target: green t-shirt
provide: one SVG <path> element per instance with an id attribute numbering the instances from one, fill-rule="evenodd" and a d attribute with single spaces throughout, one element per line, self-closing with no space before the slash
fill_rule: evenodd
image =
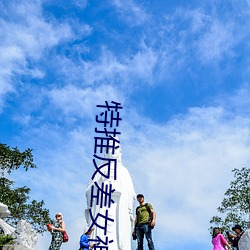
<path id="1" fill-rule="evenodd" d="M 137 223 L 140 224 L 144 224 L 148 222 L 149 218 L 149 214 L 145 205 L 145 204 L 142 206 L 138 206 L 136 210 L 137 210 Z M 147 203 L 149 208 L 151 209 L 149 210 L 153 209 L 152 205 L 149 203 Z"/>

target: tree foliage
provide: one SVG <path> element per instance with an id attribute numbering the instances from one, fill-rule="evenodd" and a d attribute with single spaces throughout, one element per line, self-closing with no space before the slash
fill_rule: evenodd
<path id="1" fill-rule="evenodd" d="M 0 144 L 0 157 L 1 175 L 3 176 L 6 171 L 9 175 L 13 170 L 15 170 L 23 166 L 26 171 L 30 168 L 36 168 L 36 166 L 33 162 L 33 159 L 32 150 L 28 148 L 28 149 L 23 152 L 22 152 L 16 147 L 11 149 L 10 147 L 5 144 Z"/>
<path id="2" fill-rule="evenodd" d="M 238 224 L 242 226 L 243 228 L 247 228 L 250 218 L 250 168 L 243 167 L 242 169 L 233 169 L 232 171 L 234 174 L 234 180 L 230 184 L 230 188 L 225 192 L 223 200 L 217 210 L 223 216 L 212 216 L 210 223 L 219 227 L 225 230 L 229 231 L 233 225 Z"/>
<path id="3" fill-rule="evenodd" d="M 5 175 L 10 173 L 18 168 L 23 167 L 26 171 L 31 168 L 37 168 L 33 161 L 32 149 L 28 149 L 23 152 L 19 151 L 18 148 L 11 148 L 5 144 L 0 144 L 0 169 L 1 173 L 0 182 L 0 202 L 6 204 L 11 212 L 11 216 L 5 219 L 7 222 L 13 226 L 15 226 L 19 220 L 23 219 L 30 223 L 36 231 L 36 232 L 41 233 L 45 231 L 46 229 L 44 225 L 52 221 L 49 215 L 49 210 L 44 207 L 44 201 L 30 200 L 29 194 L 31 189 L 26 186 L 14 188 L 14 182 L 6 178 L 5 179 Z"/>
<path id="4" fill-rule="evenodd" d="M 0 247 L 4 246 L 5 244 L 8 245 L 12 245 L 14 242 L 14 238 L 12 236 L 8 235 L 0 234 Z"/>

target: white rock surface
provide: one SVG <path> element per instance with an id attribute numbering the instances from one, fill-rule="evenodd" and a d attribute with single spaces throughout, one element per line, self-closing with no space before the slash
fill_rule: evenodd
<path id="1" fill-rule="evenodd" d="M 108 161 L 103 161 L 105 162 L 99 166 L 103 166 L 101 172 L 106 175 L 110 172 L 110 178 L 106 178 L 99 173 L 95 175 L 93 180 L 91 179 L 86 189 L 87 207 L 85 211 L 85 215 L 88 227 L 93 222 L 90 216 L 89 208 L 91 210 L 93 218 L 96 219 L 97 224 L 103 227 L 105 219 L 100 216 L 105 214 L 107 212 L 108 217 L 114 220 L 114 222 L 107 220 L 107 234 L 105 235 L 103 229 L 95 225 L 94 226 L 95 229 L 91 235 L 91 239 L 97 239 L 98 236 L 104 243 L 106 240 L 106 236 L 108 242 L 112 240 L 114 241 L 108 244 L 108 250 L 131 250 L 131 240 L 132 228 L 134 220 L 133 215 L 133 207 L 136 196 L 132 180 L 128 170 L 123 165 L 121 159 L 122 151 L 119 143 L 119 148 L 116 149 L 113 155 L 110 149 L 104 156 L 105 159 L 110 159 L 114 160 L 108 165 Z M 94 195 L 96 195 L 98 191 L 96 184 L 100 187 L 110 187 L 111 184 L 113 189 L 115 189 L 110 198 L 115 202 L 111 203 L 111 207 L 105 206 L 100 206 L 101 201 L 97 205 L 97 198 L 93 199 L 93 203 L 91 207 L 91 193 L 93 188 Z M 116 172 L 117 176 L 115 181 L 114 173 L 115 175 L 114 159 L 116 162 Z M 103 195 L 100 191 L 100 197 Z M 95 170 L 93 167 L 93 174 Z"/>
<path id="2" fill-rule="evenodd" d="M 248 229 L 248 231 L 247 229 L 241 237 L 238 243 L 239 249 L 240 250 L 250 250 L 250 229 Z"/>
<path id="3" fill-rule="evenodd" d="M 16 230 L 14 234 L 14 236 L 16 239 L 16 243 L 19 245 L 24 246 L 26 250 L 34 250 L 38 239 L 38 237 L 34 229 L 32 229 L 31 225 L 24 220 L 22 220 L 18 222 Z"/>

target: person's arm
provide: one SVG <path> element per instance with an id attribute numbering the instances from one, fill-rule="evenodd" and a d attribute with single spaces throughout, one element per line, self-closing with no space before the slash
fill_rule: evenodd
<path id="1" fill-rule="evenodd" d="M 151 226 L 155 226 L 156 222 L 156 214 L 154 210 L 152 209 L 150 210 L 152 214 L 153 219 L 152 217 L 152 219 Z"/>
<path id="2" fill-rule="evenodd" d="M 82 248 L 86 248 L 90 246 L 90 244 L 88 242 L 88 237 L 84 234 L 83 234 L 80 239 L 80 247 Z"/>
<path id="3" fill-rule="evenodd" d="M 61 221 L 60 225 L 62 226 L 58 228 L 52 226 L 52 229 L 60 232 L 64 232 L 66 229 L 65 222 L 63 221 Z"/>
<path id="4" fill-rule="evenodd" d="M 95 244 L 90 244 L 88 241 L 88 236 L 85 234 L 84 234 L 80 237 L 80 241 L 79 244 L 80 242 L 80 247 L 83 248 L 90 248 L 88 247 L 93 248 Z"/>
<path id="5" fill-rule="evenodd" d="M 228 249 L 232 249 L 232 246 L 227 242 L 225 246 L 229 247 L 228 248 Z"/>
<path id="6" fill-rule="evenodd" d="M 220 234 L 220 238 L 223 245 L 226 246 L 230 249 L 232 249 L 231 245 L 228 243 L 222 234 Z"/>
<path id="7" fill-rule="evenodd" d="M 231 232 L 228 236 L 232 238 L 237 238 L 237 235 L 236 235 L 232 233 Z"/>
<path id="8" fill-rule="evenodd" d="M 133 235 L 135 233 L 138 219 L 137 214 L 136 217 L 134 221 L 134 226 Z"/>

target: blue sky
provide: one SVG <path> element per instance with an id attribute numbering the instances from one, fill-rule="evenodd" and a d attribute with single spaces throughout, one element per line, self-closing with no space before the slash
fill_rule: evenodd
<path id="1" fill-rule="evenodd" d="M 153 235 L 157 250 L 196 249 L 211 249 L 211 239 L 208 231 L 210 218 L 214 215 L 232 178 L 231 169 L 248 166 L 250 158 L 249 128 L 250 122 L 249 104 L 250 100 L 249 76 L 250 4 L 250 0 L 226 1 L 219 0 L 199 1 L 155 1 L 115 0 L 105 1 L 71 0 L 4 1 L 0 0 L 0 134 L 1 142 L 21 149 L 32 148 L 37 169 L 25 173 L 20 170 L 11 176 L 17 184 L 30 186 L 32 198 L 44 200 L 52 215 L 59 210 L 63 212 L 70 240 L 62 249 L 77 249 L 79 238 L 85 225 L 83 213 L 86 206 L 85 189 L 94 169 L 92 162 L 94 139 L 95 117 L 100 111 L 95 107 L 107 101 L 122 102 L 123 109 L 121 113 L 123 120 L 120 126 L 123 155 L 123 163 L 129 170 L 137 193 L 144 193 L 147 201 L 152 203 L 157 214 L 157 224 Z M 38 241 L 37 250 L 47 249 L 51 236 L 46 232 Z"/>

